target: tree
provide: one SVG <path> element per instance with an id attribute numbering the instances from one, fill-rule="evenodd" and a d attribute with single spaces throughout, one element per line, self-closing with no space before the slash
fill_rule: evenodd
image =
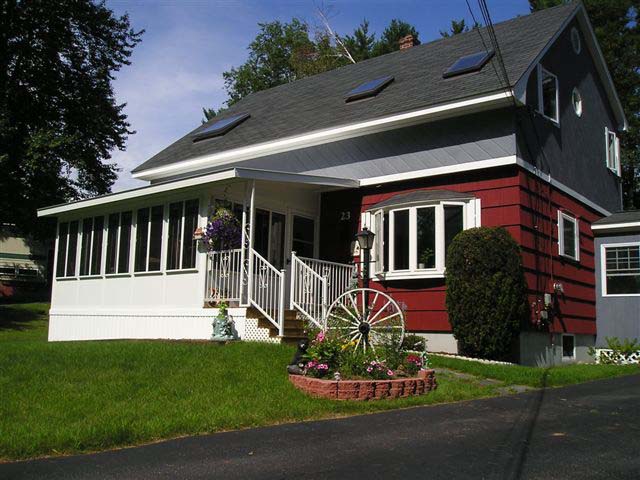
<path id="1" fill-rule="evenodd" d="M 310 30 L 307 24 L 295 17 L 288 24 L 277 21 L 259 24 L 260 31 L 254 40 L 249 45 L 249 57 L 245 63 L 223 73 L 225 88 L 229 97 L 226 103 L 229 107 L 249 94 L 342 66 L 394 51 L 399 49 L 399 40 L 409 34 L 414 35 L 414 44 L 419 44 L 418 33 L 414 26 L 395 18 L 383 32 L 380 39 L 376 41 L 375 34 L 369 34 L 369 24 L 366 18 L 352 34 L 341 37 L 332 31 L 325 14 L 322 18 L 325 25 L 310 38 Z M 202 108 L 206 121 L 210 120 L 216 110 L 209 108 Z"/>
<path id="2" fill-rule="evenodd" d="M 446 38 L 462 33 L 466 32 L 470 29 L 466 25 L 465 20 L 461 19 L 457 21 L 453 19 L 451 21 L 450 32 L 444 31 L 440 31 L 441 36 Z"/>
<path id="3" fill-rule="evenodd" d="M 418 45 L 420 44 L 418 31 L 413 26 L 408 23 L 398 19 L 392 19 L 389 25 L 384 30 L 379 40 L 376 41 L 372 49 L 372 56 L 377 56 L 393 52 L 399 50 L 399 43 L 400 39 L 408 35 L 412 35 L 414 40 L 414 45 Z"/>
<path id="4" fill-rule="evenodd" d="M 508 360 L 513 350 L 513 343 L 526 321 L 528 310 L 525 279 L 518 245 L 504 228 L 479 227 L 466 230 L 457 234 L 449 247 L 446 260 L 446 304 L 450 323 L 461 352 L 468 356 L 499 360 Z"/>
<path id="5" fill-rule="evenodd" d="M 373 34 L 369 35 L 369 22 L 365 19 L 354 31 L 352 35 L 348 35 L 344 37 L 344 43 L 354 59 L 357 62 L 370 58 L 372 54 L 372 50 L 375 43 L 375 35 Z"/>
<path id="6" fill-rule="evenodd" d="M 113 148 L 123 149 L 128 135 L 132 133 L 123 110 L 125 105 L 116 103 L 112 86 L 113 74 L 128 62 L 133 49 L 141 39 L 142 31 L 136 32 L 131 29 L 128 15 L 117 17 L 101 2 L 97 3 L 87 0 L 69 0 L 56 2 L 3 0 L 0 6 L 0 63 L 0 191 L 0 221 L 14 223 L 23 234 L 35 234 L 42 237 L 50 233 L 49 227 L 36 222 L 36 208 L 93 195 L 108 193 L 117 176 L 117 166 L 109 161 Z"/>
<path id="7" fill-rule="evenodd" d="M 623 196 L 626 208 L 640 208 L 640 34 L 640 2 L 636 0 L 583 0 L 585 6 L 612 77 L 629 123 L 629 129 L 621 134 Z M 561 0 L 530 0 L 531 11 L 535 11 L 565 3 Z"/>

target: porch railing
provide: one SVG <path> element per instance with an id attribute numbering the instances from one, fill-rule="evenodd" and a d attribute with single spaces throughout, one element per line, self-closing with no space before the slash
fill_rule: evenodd
<path id="1" fill-rule="evenodd" d="M 350 265 L 298 256 L 292 251 L 291 272 L 291 292 L 290 301 L 292 309 L 296 309 L 322 329 L 328 308 L 335 299 L 350 288 L 354 278 L 354 266 Z"/>
<path id="2" fill-rule="evenodd" d="M 212 251 L 208 253 L 207 261 L 206 284 L 205 296 L 207 301 L 241 301 L 242 291 L 242 249 L 232 249 L 234 250 Z"/>
<path id="3" fill-rule="evenodd" d="M 280 337 L 284 334 L 284 317 L 285 271 L 276 268 L 257 252 L 253 249 L 250 249 L 250 266 L 248 283 L 249 299 L 250 303 L 257 309 L 272 323 L 278 328 Z"/>

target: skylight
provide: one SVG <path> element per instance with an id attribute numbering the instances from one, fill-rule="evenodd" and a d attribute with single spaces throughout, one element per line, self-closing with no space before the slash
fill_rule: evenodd
<path id="1" fill-rule="evenodd" d="M 251 114 L 245 113 L 243 114 L 237 114 L 217 121 L 198 132 L 193 135 L 193 142 L 205 139 L 223 135 L 250 117 Z"/>
<path id="2" fill-rule="evenodd" d="M 369 97 L 375 96 L 394 80 L 394 76 L 386 76 L 363 83 L 346 94 L 345 101 L 348 102 Z"/>
<path id="3" fill-rule="evenodd" d="M 495 51 L 491 50 L 489 51 L 483 51 L 461 57 L 443 73 L 443 78 L 448 78 L 472 72 L 481 70 L 486 63 L 493 57 Z"/>

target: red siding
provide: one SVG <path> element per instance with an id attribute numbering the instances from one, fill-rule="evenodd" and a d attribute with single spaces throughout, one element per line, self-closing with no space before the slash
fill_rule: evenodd
<path id="1" fill-rule="evenodd" d="M 481 221 L 483 226 L 501 226 L 506 228 L 523 249 L 523 260 L 531 305 L 537 302 L 541 305 L 544 293 L 552 292 L 554 282 L 561 282 L 565 291 L 558 300 L 558 315 L 551 327 L 553 331 L 574 333 L 595 334 L 595 294 L 594 243 L 590 224 L 602 216 L 581 203 L 519 168 L 512 167 L 431 179 L 424 179 L 357 191 L 328 193 L 323 198 L 323 242 L 332 243 L 331 236 L 335 234 L 335 224 L 328 215 L 335 215 L 335 208 L 353 210 L 357 202 L 361 213 L 377 203 L 397 194 L 422 189 L 445 189 L 469 193 L 481 199 Z M 372 282 L 372 286 L 385 291 L 407 306 L 407 326 L 410 331 L 450 332 L 445 305 L 445 280 L 413 280 L 404 281 Z M 565 210 L 578 218 L 580 229 L 580 263 L 568 261 L 558 256 L 557 233 L 557 209 Z M 531 308 L 532 324 L 536 321 L 535 309 Z M 350 230 L 357 228 L 354 221 Z"/>

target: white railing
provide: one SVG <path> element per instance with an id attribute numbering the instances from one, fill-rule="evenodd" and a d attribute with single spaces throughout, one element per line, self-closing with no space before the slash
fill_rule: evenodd
<path id="1" fill-rule="evenodd" d="M 285 270 L 280 271 L 271 264 L 254 249 L 250 249 L 250 266 L 248 283 L 249 299 L 252 305 L 257 309 L 272 323 L 279 329 L 279 336 L 284 335 L 284 318 Z"/>
<path id="2" fill-rule="evenodd" d="M 207 262 L 205 300 L 210 301 L 241 301 L 242 289 L 242 249 L 232 249 L 234 250 L 214 251 L 207 253 Z"/>
<path id="3" fill-rule="evenodd" d="M 298 256 L 292 251 L 291 272 L 291 295 L 290 299 L 291 307 L 296 309 L 318 326 L 322 328 L 328 308 L 338 296 L 350 289 L 353 281 L 354 267 L 350 265 Z"/>
<path id="4" fill-rule="evenodd" d="M 296 257 L 321 276 L 327 278 L 327 294 L 326 301 L 328 306 L 339 296 L 343 293 L 352 288 L 355 278 L 356 271 L 354 264 L 345 264 L 334 262 L 304 257 Z"/>

